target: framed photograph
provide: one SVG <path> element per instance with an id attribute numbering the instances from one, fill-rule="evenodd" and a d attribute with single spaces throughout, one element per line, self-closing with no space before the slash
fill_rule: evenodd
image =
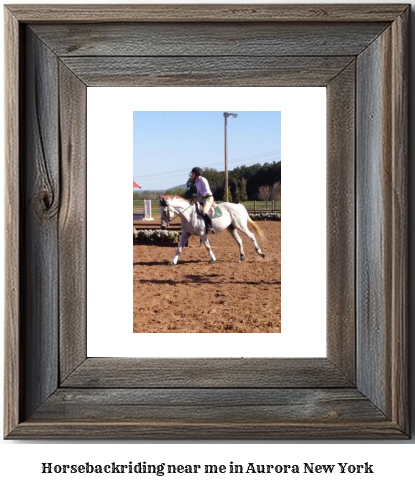
<path id="1" fill-rule="evenodd" d="M 6 38 L 6 250 L 5 439 L 201 439 L 205 440 L 318 439 L 405 439 L 409 438 L 408 335 L 407 153 L 408 149 L 408 5 L 124 5 L 42 5 L 12 5 L 5 8 Z M 326 87 L 326 353 L 325 357 L 175 357 L 100 357 L 87 354 L 88 285 L 104 277 L 87 275 L 87 90 L 92 87 Z M 299 268 L 296 280 L 311 279 Z M 299 308 L 307 297 L 298 294 Z"/>
<path id="2" fill-rule="evenodd" d="M 87 355 L 91 357 L 227 357 L 287 357 L 326 357 L 326 87 L 91 87 L 87 93 L 87 195 L 87 274 L 92 277 L 101 275 L 104 266 L 106 279 L 87 280 Z M 272 202 L 244 201 L 250 211 L 262 208 L 261 213 L 251 213 L 252 218 L 266 218 L 257 223 L 266 236 L 259 240 L 265 259 L 256 252 L 253 243 L 240 231 L 246 259 L 239 263 L 238 246 L 228 231 L 208 235 L 217 260 L 213 267 L 209 262 L 209 255 L 196 236 L 190 237 L 189 246 L 184 248 L 177 266 L 166 267 L 175 254 L 178 244 L 161 243 L 159 195 L 164 195 L 176 183 L 187 182 L 190 169 L 196 164 L 209 169 L 204 172 L 218 201 L 223 191 L 224 107 L 238 111 L 238 117 L 229 121 L 229 179 L 234 193 L 235 171 L 246 174 L 247 192 L 253 200 L 262 174 L 265 191 L 280 175 L 280 146 L 281 134 L 284 141 L 284 239 L 281 240 L 281 211 L 272 212 Z M 133 288 L 131 284 L 131 171 L 142 189 L 134 192 L 139 205 L 134 211 L 143 211 L 143 196 L 152 197 L 152 218 L 148 219 L 139 214 L 132 225 L 138 234 L 133 243 Z M 279 335 L 281 320 L 281 274 L 284 278 L 284 333 Z M 167 228 L 177 234 L 180 230 L 179 216 Z M 301 268 L 312 280 L 296 280 L 296 271 Z M 131 309 L 135 334 L 131 336 Z M 188 200 L 179 199 L 191 212 Z M 132 113 L 134 150 L 131 143 Z M 298 307 L 298 295 L 302 295 L 302 306 Z M 314 319 L 310 325 L 310 310 Z M 156 179 L 148 181 L 155 172 Z"/>
<path id="3" fill-rule="evenodd" d="M 234 344 L 240 337 L 248 341 L 260 334 L 265 344 L 272 337 L 263 335 L 281 333 L 281 128 L 281 111 L 270 109 L 271 101 L 269 96 L 260 97 L 258 88 L 205 87 L 175 87 L 171 90 L 162 89 L 164 110 L 134 110 L 134 177 L 147 190 L 140 194 L 138 189 L 133 195 L 140 206 L 152 201 L 152 221 L 139 215 L 134 219 L 133 260 L 133 329 L 140 343 L 143 334 L 165 333 L 177 344 L 169 343 L 168 352 L 182 343 L 191 350 L 195 349 L 177 333 L 187 334 L 185 338 L 199 337 L 201 347 L 197 356 L 214 350 L 214 342 L 222 342 L 216 334 L 235 334 L 231 343 L 231 355 L 237 354 Z M 257 110 L 245 110 L 243 100 L 255 101 L 256 93 Z M 224 157 L 224 129 L 226 129 L 226 172 Z M 199 100 L 210 102 L 200 106 Z M 272 87 L 264 93 L 273 94 Z M 162 265 L 171 267 L 160 271 Z M 211 337 L 212 344 L 205 343 Z M 157 174 L 155 181 L 150 178 Z"/>

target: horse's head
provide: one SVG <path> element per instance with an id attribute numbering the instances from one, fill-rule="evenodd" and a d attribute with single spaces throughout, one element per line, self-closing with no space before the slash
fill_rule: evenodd
<path id="1" fill-rule="evenodd" d="M 162 229 L 167 229 L 169 225 L 169 223 L 172 219 L 174 215 L 174 213 L 172 209 L 169 205 L 168 200 L 163 197 L 159 197 L 160 206 L 161 226 Z"/>

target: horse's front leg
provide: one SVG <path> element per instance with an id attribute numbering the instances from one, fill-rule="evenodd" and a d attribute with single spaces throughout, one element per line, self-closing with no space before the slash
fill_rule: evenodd
<path id="1" fill-rule="evenodd" d="M 209 264 L 215 264 L 216 260 L 216 258 L 212 250 L 208 239 L 206 234 L 202 234 L 200 237 L 205 246 L 206 247 L 210 257 L 210 261 Z"/>
<path id="2" fill-rule="evenodd" d="M 179 244 L 175 255 L 173 259 L 169 264 L 172 265 L 176 265 L 178 261 L 180 255 L 186 243 L 190 236 L 190 234 L 186 232 L 182 232 Z"/>

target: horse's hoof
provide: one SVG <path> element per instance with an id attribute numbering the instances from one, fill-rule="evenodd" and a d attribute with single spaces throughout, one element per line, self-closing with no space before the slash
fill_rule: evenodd
<path id="1" fill-rule="evenodd" d="M 214 265 L 216 262 L 216 260 L 213 260 L 209 261 L 209 264 Z"/>
<path id="2" fill-rule="evenodd" d="M 173 262 L 168 262 L 167 265 L 169 266 L 173 266 L 176 264 Z"/>
<path id="3" fill-rule="evenodd" d="M 263 258 L 265 258 L 265 254 L 264 253 L 260 253 L 260 256 Z"/>
<path id="4" fill-rule="evenodd" d="M 245 260 L 245 256 L 243 255 L 242 254 L 238 262 L 243 262 Z"/>

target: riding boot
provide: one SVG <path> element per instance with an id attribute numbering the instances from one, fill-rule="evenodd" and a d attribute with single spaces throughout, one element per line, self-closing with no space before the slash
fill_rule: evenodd
<path id="1" fill-rule="evenodd" d="M 206 225 L 206 233 L 210 232 L 215 233 L 215 231 L 214 231 L 211 217 L 207 214 L 205 214 L 204 217 Z"/>

